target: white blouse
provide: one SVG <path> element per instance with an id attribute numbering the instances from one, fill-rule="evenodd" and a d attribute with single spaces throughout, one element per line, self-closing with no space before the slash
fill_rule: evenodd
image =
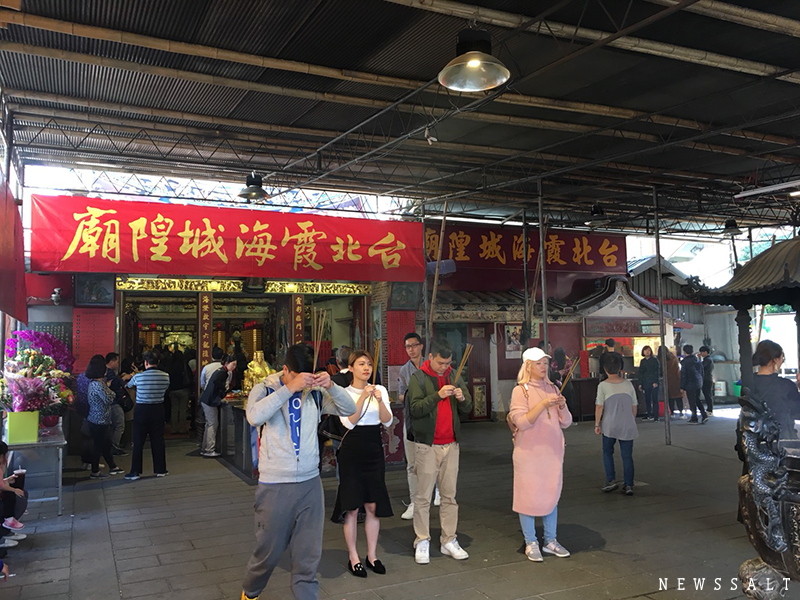
<path id="1" fill-rule="evenodd" d="M 380 424 L 388 428 L 392 423 L 393 417 L 390 405 L 389 393 L 384 386 L 376 385 L 377 390 L 379 390 L 381 395 L 381 400 L 379 401 L 373 396 L 368 399 L 362 407 L 362 418 L 356 423 L 360 426 L 365 425 L 376 425 Z M 356 403 L 364 390 L 354 388 L 352 385 L 345 388 Z M 379 402 L 383 403 L 390 415 L 388 422 L 380 422 Z M 352 429 L 357 425 L 351 422 L 350 417 L 339 417 L 344 427 L 348 429 Z"/>

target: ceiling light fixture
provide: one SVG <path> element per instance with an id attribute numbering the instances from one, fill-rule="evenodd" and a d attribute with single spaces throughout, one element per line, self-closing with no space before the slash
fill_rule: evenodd
<path id="1" fill-rule="evenodd" d="M 726 219 L 725 224 L 722 234 L 728 236 L 726 235 L 734 236 L 741 235 L 742 231 L 738 227 L 735 219 Z"/>
<path id="2" fill-rule="evenodd" d="M 610 218 L 606 214 L 604 210 L 600 204 L 594 204 L 591 209 L 591 214 L 589 220 L 585 221 L 585 225 L 593 228 L 599 226 L 606 225 L 610 222 Z"/>
<path id="3" fill-rule="evenodd" d="M 252 172 L 246 179 L 246 187 L 239 192 L 238 197 L 246 199 L 249 203 L 250 200 L 260 200 L 265 198 L 269 195 L 267 193 L 263 188 L 263 181 L 261 176 Z"/>
<path id="4" fill-rule="evenodd" d="M 438 75 L 438 80 L 441 85 L 451 90 L 461 92 L 474 92 L 490 90 L 504 84 L 510 77 L 510 72 L 500 60 L 492 56 L 491 36 L 488 31 L 475 29 L 465 29 L 459 32 L 456 52 L 457 56 L 444 67 Z"/>

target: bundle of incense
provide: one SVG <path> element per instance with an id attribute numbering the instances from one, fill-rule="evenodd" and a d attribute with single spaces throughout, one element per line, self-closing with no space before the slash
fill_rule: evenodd
<path id="1" fill-rule="evenodd" d="M 318 364 L 319 355 L 327 312 L 324 310 L 320 311 L 321 316 L 318 316 L 317 309 L 314 307 L 312 318 L 312 328 L 314 336 L 312 339 L 312 345 L 314 348 L 313 368 L 315 372 Z"/>
<path id="2" fill-rule="evenodd" d="M 563 391 L 566 385 L 569 381 L 575 369 L 575 368 L 578 364 L 578 356 L 576 356 L 570 369 L 567 376 L 563 382 L 559 391 L 563 393 Z"/>
<path id="3" fill-rule="evenodd" d="M 375 347 L 373 355 L 374 357 L 372 384 L 374 386 L 376 382 L 377 375 L 381 349 L 381 341 L 379 338 L 375 340 Z"/>
<path id="4" fill-rule="evenodd" d="M 473 345 L 468 343 L 466 347 L 459 366 L 454 381 L 454 385 L 457 385 L 457 382 L 470 355 L 473 349 Z"/>

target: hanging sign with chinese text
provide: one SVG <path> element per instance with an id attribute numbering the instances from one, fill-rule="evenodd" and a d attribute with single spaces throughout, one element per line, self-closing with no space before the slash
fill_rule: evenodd
<path id="1" fill-rule="evenodd" d="M 56 197 L 33 195 L 31 201 L 31 270 L 36 271 L 59 271 L 175 275 L 226 276 L 364 281 L 421 281 L 424 276 L 421 223 L 336 217 L 311 214 L 270 212 L 260 210 L 60 196 Z"/>
<path id="2" fill-rule="evenodd" d="M 213 308 L 212 294 L 204 292 L 199 294 L 198 301 L 198 317 L 199 349 L 198 358 L 200 367 L 204 366 L 212 362 L 212 314 Z"/>
<path id="3" fill-rule="evenodd" d="M 455 223 L 447 223 L 442 258 L 454 260 L 457 269 L 509 269 L 518 270 L 522 268 L 524 251 L 521 228 L 505 228 L 463 227 Z M 545 266 L 548 271 L 585 271 L 615 273 L 627 273 L 625 236 L 558 230 L 547 230 L 544 244 Z M 439 243 L 440 227 L 425 226 L 425 252 L 428 260 L 435 260 Z M 528 234 L 528 264 L 535 264 L 539 251 L 539 230 L 530 230 Z"/>

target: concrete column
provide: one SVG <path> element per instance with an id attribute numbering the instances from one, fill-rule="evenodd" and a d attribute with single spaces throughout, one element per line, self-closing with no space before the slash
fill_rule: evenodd
<path id="1" fill-rule="evenodd" d="M 742 386 L 752 390 L 753 381 L 753 367 L 752 358 L 753 352 L 750 335 L 750 328 L 751 318 L 749 312 L 750 306 L 736 306 L 737 310 L 736 322 L 738 326 L 738 337 L 740 357 L 741 375 Z"/>

